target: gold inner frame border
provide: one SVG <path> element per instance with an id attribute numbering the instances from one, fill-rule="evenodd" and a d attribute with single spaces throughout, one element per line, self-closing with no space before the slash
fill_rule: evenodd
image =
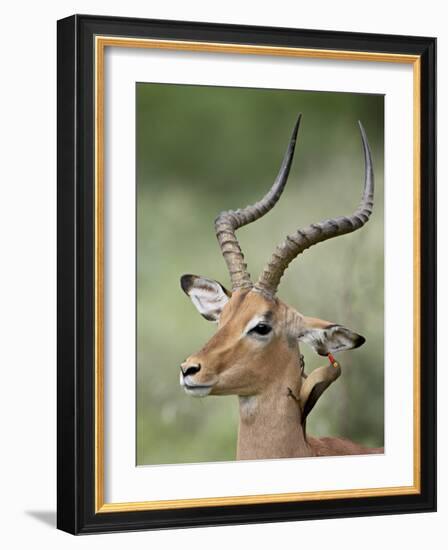
<path id="1" fill-rule="evenodd" d="M 421 116 L 421 56 L 384 53 L 268 46 L 187 41 L 129 38 L 110 36 L 96 36 L 94 44 L 95 75 L 95 221 L 95 260 L 95 341 L 94 372 L 95 388 L 95 458 L 94 462 L 95 492 L 95 513 L 121 512 L 268 503 L 292 502 L 418 494 L 421 488 L 421 461 L 420 452 L 421 436 L 420 413 L 421 404 L 420 375 L 420 323 L 421 301 L 420 289 L 421 255 L 420 180 L 421 152 L 420 136 Z M 413 68 L 413 282 L 414 317 L 413 330 L 414 339 L 413 390 L 413 486 L 404 486 L 291 493 L 269 494 L 132 502 L 108 503 L 104 501 L 104 287 L 104 59 L 106 47 L 141 48 L 150 49 L 277 56 L 321 59 L 380 62 L 412 64 Z"/>

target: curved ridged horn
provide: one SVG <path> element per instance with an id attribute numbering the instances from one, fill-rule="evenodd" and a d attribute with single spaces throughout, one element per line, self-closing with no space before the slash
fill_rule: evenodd
<path id="1" fill-rule="evenodd" d="M 332 238 L 352 232 L 360 228 L 368 221 L 373 209 L 374 183 L 374 178 L 370 147 L 362 124 L 358 121 L 361 133 L 365 164 L 365 179 L 363 195 L 360 205 L 353 215 L 325 220 L 298 230 L 294 233 L 287 236 L 285 241 L 277 247 L 270 261 L 264 269 L 256 285 L 257 288 L 270 295 L 275 295 L 282 275 L 292 260 L 305 250 L 316 244 Z"/>
<path id="2" fill-rule="evenodd" d="M 272 209 L 280 197 L 286 184 L 293 158 L 298 130 L 300 125 L 301 115 L 299 115 L 293 130 L 292 135 L 276 180 L 266 195 L 259 201 L 242 209 L 221 212 L 215 220 L 215 230 L 218 241 L 229 271 L 233 290 L 240 288 L 248 288 L 253 287 L 244 257 L 235 234 L 237 229 L 255 221 Z"/>

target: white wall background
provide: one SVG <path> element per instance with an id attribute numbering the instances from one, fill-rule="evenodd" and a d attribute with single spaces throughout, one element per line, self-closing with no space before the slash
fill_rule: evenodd
<path id="1" fill-rule="evenodd" d="M 439 407 L 439 513 L 351 519 L 107 535 L 75 538 L 55 530 L 56 320 L 56 20 L 74 13 L 82 13 L 157 18 L 399 34 L 438 36 L 439 40 L 439 152 L 448 150 L 446 98 L 448 94 L 448 31 L 442 2 L 436 0 L 397 2 L 378 0 L 368 3 L 348 0 L 303 2 L 280 0 L 264 4 L 258 0 L 228 0 L 224 2 L 168 0 L 161 2 L 98 0 L 61 2 L 18 2 L 5 4 L 2 10 L 0 100 L 0 405 L 1 438 L 0 467 L 0 541 L 4 548 L 34 547 L 57 548 L 118 548 L 125 544 L 138 548 L 180 547 L 184 549 L 213 547 L 218 549 L 250 543 L 266 549 L 280 544 L 295 547 L 334 548 L 389 548 L 399 545 L 411 550 L 427 546 L 441 548 L 446 542 L 446 522 L 448 518 L 447 475 L 443 467 L 448 458 L 447 428 L 448 402 L 440 399 Z M 448 279 L 446 246 L 443 237 L 448 232 L 443 210 L 439 222 L 439 281 Z M 447 169 L 441 153 L 439 172 L 439 205 L 448 204 Z M 443 336 L 447 329 L 444 312 L 447 305 L 447 293 L 441 284 L 439 295 L 440 326 L 440 356 L 443 352 Z M 442 357 L 438 387 L 447 387 L 448 375 Z"/>

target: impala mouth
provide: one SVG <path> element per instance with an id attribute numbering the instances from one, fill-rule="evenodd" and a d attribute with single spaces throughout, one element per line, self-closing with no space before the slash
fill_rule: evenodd
<path id="1" fill-rule="evenodd" d="M 211 390 L 215 384 L 197 384 L 193 383 L 190 377 L 183 377 L 181 373 L 180 380 L 180 384 L 184 389 L 187 394 L 196 397 L 203 397 L 208 396 Z"/>
<path id="2" fill-rule="evenodd" d="M 213 385 L 203 385 L 189 384 L 184 382 L 183 387 L 186 393 L 194 397 L 204 397 L 210 394 Z"/>

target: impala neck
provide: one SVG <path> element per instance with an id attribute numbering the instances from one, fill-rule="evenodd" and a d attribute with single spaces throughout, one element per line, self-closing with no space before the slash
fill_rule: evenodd
<path id="1" fill-rule="evenodd" d="M 313 456 L 313 452 L 305 437 L 301 422 L 301 414 L 299 404 L 297 400 L 300 389 L 300 382 L 298 366 L 295 362 L 290 368 L 286 370 L 284 378 L 273 383 L 263 392 L 253 396 L 239 397 L 240 419 L 238 436 L 237 459 L 264 459 Z"/>

